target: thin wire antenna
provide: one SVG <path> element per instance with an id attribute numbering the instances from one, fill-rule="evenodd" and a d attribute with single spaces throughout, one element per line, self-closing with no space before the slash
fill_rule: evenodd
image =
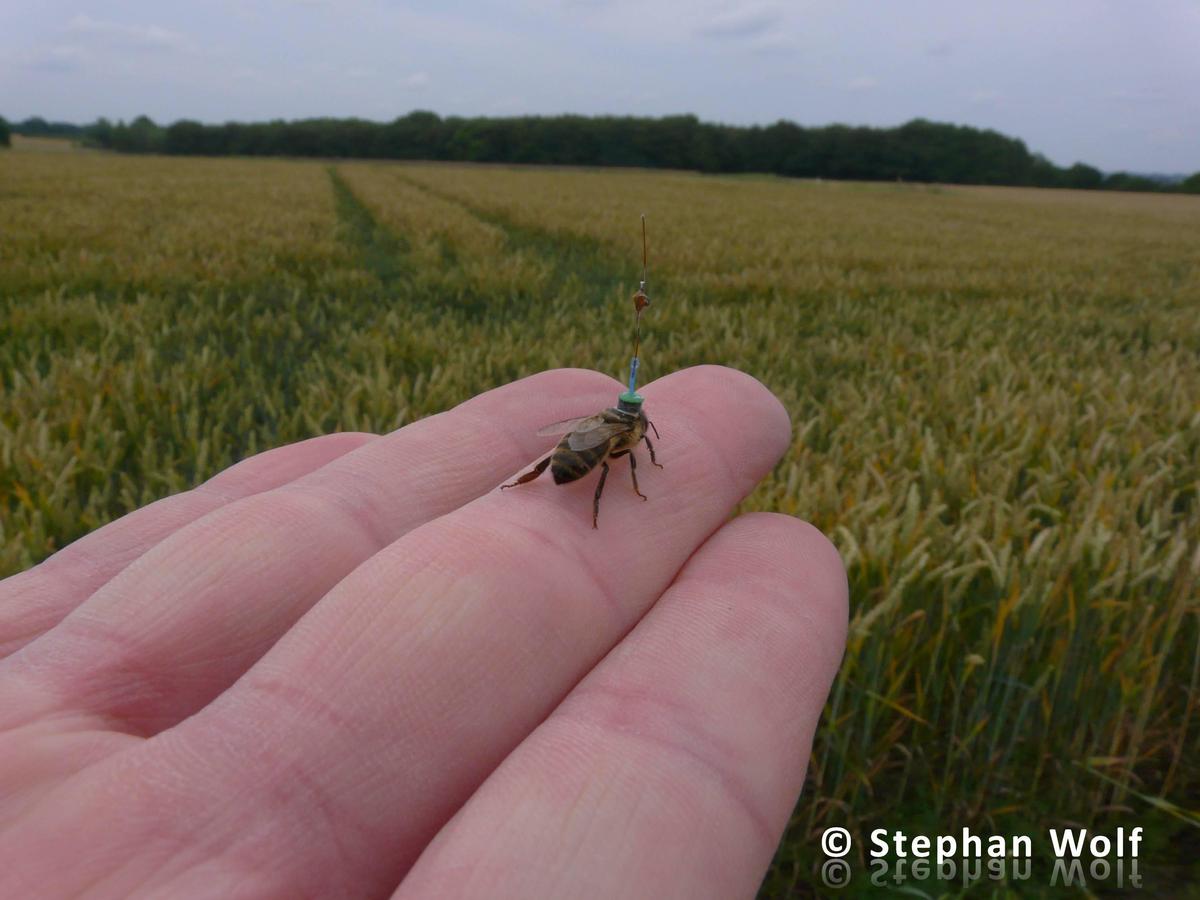
<path id="1" fill-rule="evenodd" d="M 648 259 L 645 215 L 642 213 L 641 218 L 643 237 L 643 277 L 641 281 L 641 288 L 644 292 L 647 277 Z"/>
<path id="2" fill-rule="evenodd" d="M 643 238 L 643 275 L 639 288 L 633 298 L 635 306 L 635 335 L 634 350 L 630 368 L 628 397 L 633 398 L 637 397 L 636 390 L 637 373 L 639 365 L 640 343 L 640 317 L 643 309 L 651 303 L 646 291 L 648 264 L 648 257 L 645 214 L 641 214 L 641 219 Z"/>

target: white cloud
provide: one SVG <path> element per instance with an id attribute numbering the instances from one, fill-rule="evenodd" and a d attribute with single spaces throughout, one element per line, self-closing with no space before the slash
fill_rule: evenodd
<path id="1" fill-rule="evenodd" d="M 422 87 L 427 86 L 430 82 L 430 77 L 428 73 L 423 71 L 419 71 L 411 74 L 400 80 L 401 85 L 407 87 Z"/>
<path id="2" fill-rule="evenodd" d="M 1153 130 L 1150 133 L 1151 140 L 1158 144 L 1172 144 L 1181 142 L 1188 137 L 1188 132 L 1181 128 L 1172 126 Z"/>
<path id="3" fill-rule="evenodd" d="M 153 24 L 141 25 L 130 25 L 98 20 L 84 14 L 78 14 L 67 22 L 67 30 L 74 34 L 88 36 L 128 48 L 151 50 L 178 49 L 183 46 L 183 36 L 177 32 Z"/>
<path id="4" fill-rule="evenodd" d="M 761 35 L 750 41 L 747 46 L 751 50 L 758 54 L 764 55 L 775 54 L 789 54 L 799 52 L 801 48 L 800 42 L 790 35 L 780 32 L 773 32 Z"/>
<path id="5" fill-rule="evenodd" d="M 1139 90 L 1119 89 L 1110 92 L 1107 96 L 1108 99 L 1121 102 L 1138 104 L 1163 102 L 1166 98 L 1165 93 L 1155 90 L 1137 89 Z"/>
<path id="6" fill-rule="evenodd" d="M 856 92 L 865 92 L 874 90 L 879 87 L 879 83 L 877 79 L 869 76 L 862 76 L 852 79 L 847 85 L 847 89 Z"/>
<path id="7" fill-rule="evenodd" d="M 17 56 L 17 63 L 26 68 L 38 71 L 52 73 L 62 73 L 78 71 L 88 60 L 88 54 L 82 48 L 68 45 L 60 45 L 37 49 Z"/>
<path id="8" fill-rule="evenodd" d="M 747 38 L 760 36 L 771 32 L 780 24 L 781 14 L 779 10 L 772 7 L 750 6 L 717 14 L 695 28 L 697 34 L 712 38 Z"/>

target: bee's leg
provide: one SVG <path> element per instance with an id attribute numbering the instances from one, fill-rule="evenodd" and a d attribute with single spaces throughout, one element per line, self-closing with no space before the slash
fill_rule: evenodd
<path id="1" fill-rule="evenodd" d="M 550 464 L 553 454 L 541 461 L 530 471 L 521 476 L 513 483 L 501 485 L 501 489 L 510 488 L 533 480 L 543 473 Z"/>
<path id="2" fill-rule="evenodd" d="M 665 468 L 657 462 L 653 446 L 648 436 L 643 436 L 649 450 L 652 464 L 660 468 Z"/>
<path id="3" fill-rule="evenodd" d="M 629 457 L 632 481 L 635 493 L 645 501 L 647 497 L 641 493 L 638 484 L 636 473 L 636 456 L 631 449 L 626 450 L 611 454 L 610 458 L 615 458 L 621 456 L 628 455 Z"/>
<path id="4" fill-rule="evenodd" d="M 609 469 L 608 465 L 606 461 L 601 462 L 602 471 L 596 489 L 594 496 L 593 523 L 593 528 L 597 529 L 598 512 L 600 499 Z"/>

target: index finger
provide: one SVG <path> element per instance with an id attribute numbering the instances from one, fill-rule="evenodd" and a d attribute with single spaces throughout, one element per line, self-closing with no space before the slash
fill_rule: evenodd
<path id="1" fill-rule="evenodd" d="M 24 682 L 13 687 L 0 678 L 0 720 L 9 725 L 63 709 L 84 713 L 138 733 L 151 734 L 190 715 L 235 681 L 321 596 L 367 558 L 402 535 L 490 490 L 497 478 L 548 443 L 534 434 L 540 424 L 613 396 L 616 381 L 586 370 L 556 370 L 537 374 L 470 399 L 455 408 L 377 438 L 286 484 L 228 503 L 171 534 L 117 574 L 50 631 L 2 662 L 0 671 L 19 672 Z"/>

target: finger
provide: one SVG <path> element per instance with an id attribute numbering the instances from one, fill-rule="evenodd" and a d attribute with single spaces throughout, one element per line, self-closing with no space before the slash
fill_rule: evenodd
<path id="1" fill-rule="evenodd" d="M 30 570 L 0 581 L 0 660 L 48 630 L 142 554 L 174 532 L 219 507 L 240 498 L 283 485 L 374 439 L 375 435 L 346 432 L 318 437 L 259 453 L 223 471 L 196 488 L 163 499 L 135 511 L 75 541 Z"/>
<path id="2" fill-rule="evenodd" d="M 68 846 L 84 837 L 77 825 L 100 811 L 119 783 L 131 798 L 97 850 L 107 858 L 137 857 L 126 872 L 154 872 L 155 884 L 170 894 L 187 888 L 176 841 L 186 833 L 216 868 L 233 856 L 251 868 L 258 889 L 369 893 L 392 889 L 429 839 L 484 778 L 548 713 L 659 597 L 688 557 L 778 459 L 791 439 L 786 414 L 776 399 L 753 379 L 725 368 L 701 367 L 669 376 L 643 390 L 663 438 L 658 454 L 666 469 L 651 468 L 643 482 L 646 503 L 613 478 L 598 532 L 591 529 L 592 480 L 563 487 L 541 479 L 518 490 L 491 493 L 397 540 L 339 583 L 254 669 L 214 703 L 176 728 L 83 774 L 72 798 L 21 824 L 22 840 L 50 834 Z M 134 786 L 147 777 L 167 791 L 150 802 Z M 57 873 L 28 871 L 18 848 L 15 858 L 35 880 Z M 351 885 L 334 877 L 347 870 L 358 874 Z M 253 847 L 238 836 L 254 834 Z"/>
<path id="3" fill-rule="evenodd" d="M 616 382 L 593 371 L 559 370 L 521 380 L 378 439 L 287 485 L 228 504 L 171 535 L 116 576 L 47 635 L 10 660 L 9 672 L 21 675 L 0 683 L 0 725 L 67 711 L 84 711 L 131 733 L 152 734 L 190 715 L 230 685 L 317 600 L 360 563 L 413 528 L 452 510 L 493 487 L 498 479 L 548 443 L 534 434 L 543 421 L 611 399 Z"/>
<path id="4" fill-rule="evenodd" d="M 746 515 L 723 527 L 698 550 L 654 608 L 480 788 L 426 850 L 395 896 L 428 897 L 726 898 L 755 896 L 800 791 L 814 732 L 846 642 L 847 580 L 837 552 L 817 530 L 788 516 Z"/>
<path id="5" fill-rule="evenodd" d="M 9 627 L 11 649 L 50 627 L 72 607 L 156 543 L 215 508 L 238 499 L 288 482 L 377 437 L 371 434 L 341 433 L 315 438 L 258 454 L 225 470 L 193 490 L 160 501 L 128 515 L 75 542 L 38 567 L 0 583 L 0 611 Z M 10 717 L 19 707 L 13 693 L 23 693 L 23 701 L 29 701 L 29 694 L 12 682 L 0 688 L 0 706 L 8 715 L 0 716 L 9 725 L 0 736 L 0 755 L 4 760 L 5 790 L 0 797 L 0 826 L 50 786 L 88 765 L 124 748 L 134 738 L 113 732 L 90 717 L 60 717 L 49 723 L 35 723 L 14 730 Z"/>

